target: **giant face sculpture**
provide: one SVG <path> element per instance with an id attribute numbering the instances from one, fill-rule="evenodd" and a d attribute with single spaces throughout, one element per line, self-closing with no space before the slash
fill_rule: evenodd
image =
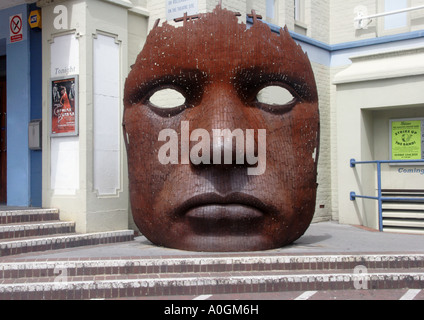
<path id="1" fill-rule="evenodd" d="M 268 26 L 256 20 L 252 27 L 246 31 L 246 25 L 239 24 L 235 14 L 218 6 L 212 13 L 199 15 L 199 19 L 185 21 L 182 27 L 176 28 L 165 23 L 152 30 L 128 77 L 125 88 L 124 133 L 127 145 L 131 204 L 135 223 L 143 234 L 156 245 L 193 251 L 251 251 L 273 249 L 289 244 L 301 237 L 311 223 L 315 208 L 319 131 L 319 119 L 317 89 L 309 60 L 298 45 L 291 38 L 287 30 L 282 30 L 280 35 L 271 32 Z M 165 108 L 154 102 L 152 98 L 165 89 L 173 89 L 184 97 L 182 104 Z M 268 88 L 279 88 L 290 93 L 290 99 L 271 102 L 261 97 Z M 247 144 L 228 143 L 228 136 L 216 137 L 219 129 L 241 134 Z"/>

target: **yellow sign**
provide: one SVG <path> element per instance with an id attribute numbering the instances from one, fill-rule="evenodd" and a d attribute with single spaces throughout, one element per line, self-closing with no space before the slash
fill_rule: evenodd
<path id="1" fill-rule="evenodd" d="M 30 14 L 28 20 L 28 22 L 31 28 L 40 28 L 40 30 L 42 26 L 41 19 L 41 11 L 39 10 L 32 10 Z"/>
<path id="2" fill-rule="evenodd" d="M 417 160 L 421 159 L 422 155 L 421 149 L 422 147 L 421 121 L 392 121 L 392 160 Z"/>

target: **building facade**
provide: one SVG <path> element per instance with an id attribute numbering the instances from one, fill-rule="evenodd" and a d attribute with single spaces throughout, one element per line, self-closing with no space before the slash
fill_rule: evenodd
<path id="1" fill-rule="evenodd" d="M 1 127 L 0 158 L 1 163 L 0 178 L 0 203 L 7 203 L 12 206 L 41 206 L 42 202 L 41 185 L 42 170 L 41 151 L 30 149 L 28 142 L 28 125 L 31 121 L 42 118 L 42 89 L 41 74 L 42 70 L 41 59 L 41 30 L 31 29 L 27 22 L 29 13 L 36 5 L 21 4 L 17 6 L 10 7 L 0 10 L 0 78 L 1 96 L 0 123 Z"/>
<path id="2" fill-rule="evenodd" d="M 133 226 L 130 212 L 125 147 L 121 131 L 124 82 L 132 64 L 143 47 L 147 34 L 157 20 L 174 24 L 175 17 L 213 11 L 219 0 L 154 1 L 150 0 L 49 0 L 31 1 L 15 0 L 0 4 L 0 80 L 2 96 L 2 141 L 0 202 L 12 206 L 39 206 L 60 208 L 62 219 L 77 221 L 77 232 L 120 230 Z M 379 202 L 372 199 L 351 198 L 349 194 L 376 196 L 380 190 L 391 195 L 423 196 L 424 165 L 420 162 L 381 165 L 382 181 L 379 189 L 377 166 L 373 164 L 350 165 L 351 158 L 359 161 L 424 159 L 424 0 L 358 0 L 352 1 L 330 0 L 222 0 L 222 7 L 241 13 L 239 20 L 248 27 L 253 23 L 249 15 L 253 10 L 276 32 L 286 25 L 292 36 L 308 54 L 312 64 L 319 91 L 321 135 L 317 202 L 314 222 L 333 220 L 379 229 L 381 224 Z M 386 229 L 420 232 L 424 231 L 423 209 L 418 203 L 407 203 L 399 208 L 387 206 L 386 211 Z M 55 112 L 55 92 L 65 86 L 69 102 L 69 112 L 65 114 Z M 417 132 L 417 138 L 410 133 L 403 137 L 415 145 L 396 146 L 396 133 L 408 131 Z"/>

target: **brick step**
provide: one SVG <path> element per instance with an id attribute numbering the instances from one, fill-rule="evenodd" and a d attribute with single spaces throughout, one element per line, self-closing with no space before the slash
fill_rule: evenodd
<path id="1" fill-rule="evenodd" d="M 179 274 L 205 272 L 240 272 L 263 271 L 320 271 L 353 270 L 360 265 L 371 270 L 410 269 L 424 269 L 424 255 L 381 255 L 336 255 L 300 256 L 270 256 L 266 255 L 256 256 L 237 256 L 185 258 L 166 258 L 156 259 L 148 258 L 126 259 L 71 260 L 51 261 L 8 262 L 0 263 L 0 279 L 42 277 L 53 277 L 58 269 L 65 269 L 68 276 L 97 275 L 161 274 Z"/>
<path id="2" fill-rule="evenodd" d="M 0 264 L 0 299 L 98 299 L 177 295 L 195 295 L 229 293 L 273 292 L 311 290 L 344 290 L 357 289 L 357 285 L 362 285 L 366 282 L 368 289 L 424 289 L 424 273 L 423 269 L 424 255 L 358 255 L 288 256 L 234 256 L 221 257 L 175 258 L 103 259 L 94 260 L 30 261 L 14 260 Z"/>
<path id="3" fill-rule="evenodd" d="M 71 233 L 75 233 L 75 222 L 57 221 L 47 221 L 45 222 L 32 222 L 28 223 L 12 224 L 0 225 L 0 240 L 7 239 L 40 236 L 59 234 Z"/>
<path id="4" fill-rule="evenodd" d="M 9 224 L 13 224 L 30 222 L 49 221 L 59 220 L 59 209 L 23 209 L 21 210 L 4 210 L 0 211 L 0 225 Z"/>
<path id="5" fill-rule="evenodd" d="M 73 282 L 78 282 L 82 281 L 86 282 L 118 280 L 120 281 L 133 280 L 153 280 L 158 279 L 162 280 L 171 279 L 204 278 L 252 277 L 250 276 L 267 277 L 275 277 L 282 276 L 287 277 L 312 276 L 330 278 L 328 277 L 336 278 L 342 276 L 349 276 L 349 278 L 359 277 L 363 278 L 362 274 L 356 273 L 352 270 L 287 270 L 279 271 L 275 270 L 267 271 L 242 271 L 220 272 L 198 272 L 176 273 L 138 273 L 116 274 L 78 275 L 70 275 L 67 268 L 58 264 L 53 271 L 54 275 L 47 276 L 41 275 L 37 277 L 7 278 L 0 279 L 0 284 L 9 284 L 34 283 Z M 410 269 L 391 269 L 385 270 L 367 269 L 367 274 L 371 276 L 379 275 L 414 274 L 424 274 L 424 271 L 420 268 L 412 268 Z"/>
<path id="6" fill-rule="evenodd" d="M 366 282 L 367 289 L 424 289 L 424 272 L 413 270 L 396 272 L 371 272 L 361 275 L 350 272 L 314 272 L 302 273 L 267 271 L 219 273 L 202 273 L 147 275 L 91 276 L 81 276 L 71 277 L 62 273 L 54 278 L 42 278 L 19 282 L 12 280 L 2 280 L 0 286 L 0 299 L 4 300 L 11 299 L 105 299 L 153 296 L 195 295 L 216 294 L 264 292 L 300 291 L 313 290 L 356 290 Z"/>
<path id="7" fill-rule="evenodd" d="M 18 255 L 23 253 L 44 251 L 51 250 L 55 250 L 85 246 L 123 242 L 128 241 L 132 241 L 134 238 L 134 231 L 130 230 L 123 230 L 121 231 L 116 231 L 80 234 L 55 235 L 49 236 L 35 237 L 15 239 L 12 240 L 8 239 L 0 241 L 0 256 Z"/>

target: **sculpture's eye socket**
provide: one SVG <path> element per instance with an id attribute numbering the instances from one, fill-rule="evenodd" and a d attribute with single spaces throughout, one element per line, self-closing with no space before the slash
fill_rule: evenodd
<path id="1" fill-rule="evenodd" d="M 283 109 L 285 110 L 293 108 L 297 101 L 297 99 L 289 90 L 282 86 L 278 85 L 269 85 L 262 88 L 257 94 L 256 99 L 260 106 L 264 108 L 270 109 L 276 111 L 284 111 L 278 109 Z"/>
<path id="2" fill-rule="evenodd" d="M 175 89 L 169 88 L 164 89 L 160 89 L 156 91 L 152 94 L 148 100 L 151 105 L 156 108 L 161 109 L 173 109 L 177 108 L 182 107 L 186 104 L 186 99 L 182 93 Z"/>

